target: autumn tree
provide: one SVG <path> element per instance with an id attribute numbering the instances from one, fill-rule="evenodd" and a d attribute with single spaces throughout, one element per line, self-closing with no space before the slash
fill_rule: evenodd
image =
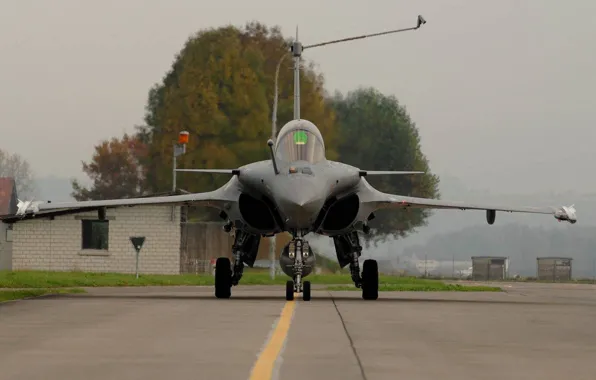
<path id="1" fill-rule="evenodd" d="M 126 134 L 120 139 L 114 138 L 109 141 L 105 140 L 95 147 L 95 151 L 90 163 L 82 162 L 83 170 L 93 181 L 92 187 L 88 189 L 80 185 L 77 180 L 72 181 L 73 190 L 71 194 L 77 201 L 128 198 L 145 194 L 145 186 L 146 170 L 139 162 L 147 153 L 147 146 L 137 137 Z"/>
<path id="2" fill-rule="evenodd" d="M 18 198 L 30 198 L 35 196 L 36 188 L 34 176 L 28 161 L 16 153 L 11 154 L 4 150 L 0 149 L 0 177 L 9 177 L 14 178 L 16 185 Z"/>
<path id="3" fill-rule="evenodd" d="M 269 158 L 266 142 L 271 133 L 271 120 L 275 71 L 280 58 L 289 51 L 288 42 L 276 28 L 270 28 L 258 23 L 250 23 L 241 29 L 230 26 L 200 31 L 186 42 L 164 79 L 150 90 L 145 119 L 147 126 L 140 131 L 143 138 L 149 145 L 149 153 L 147 157 L 148 185 L 152 191 L 164 191 L 170 188 L 172 183 L 172 157 L 173 145 L 179 131 L 185 130 L 190 133 L 187 153 L 178 158 L 178 168 L 235 168 L 252 162 Z M 329 159 L 337 157 L 334 149 L 334 113 L 326 103 L 322 77 L 314 72 L 311 66 L 305 65 L 301 72 L 301 116 L 314 122 L 320 129 L 327 143 Z M 293 119 L 293 77 L 291 69 L 292 61 L 288 54 L 281 65 L 279 76 L 278 127 Z M 177 178 L 178 187 L 194 192 L 212 190 L 229 180 L 229 176 L 202 174 L 180 173 Z"/>
<path id="4" fill-rule="evenodd" d="M 421 150 L 419 134 L 415 124 L 411 119 L 406 110 L 394 96 L 386 96 L 371 88 L 361 88 L 344 96 L 338 93 L 329 100 L 337 116 L 338 127 L 341 138 L 338 148 L 340 161 L 367 170 L 393 170 L 424 171 L 426 174 L 396 176 L 392 175 L 367 177 L 372 186 L 383 192 L 409 196 L 435 198 L 439 196 L 438 186 L 439 178 L 431 173 L 428 161 Z M 431 211 L 427 209 L 414 209 L 406 211 L 394 209 L 384 209 L 375 212 L 376 218 L 370 222 L 371 234 L 366 239 L 367 243 L 384 241 L 387 236 L 404 237 L 417 227 L 426 225 L 426 221 Z"/>

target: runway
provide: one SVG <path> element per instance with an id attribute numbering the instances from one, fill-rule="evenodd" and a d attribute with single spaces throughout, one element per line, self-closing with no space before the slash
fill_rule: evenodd
<path id="1" fill-rule="evenodd" d="M 119 288 L 94 288 L 88 294 L 51 297 L 0 304 L 0 380 L 39 379 L 144 379 L 280 379 L 285 380 L 348 379 L 556 379 L 567 378 L 593 380 L 596 376 L 596 285 L 513 284 L 505 286 L 505 293 L 467 293 L 381 292 L 378 301 L 362 301 L 359 292 L 331 292 L 314 289 L 312 302 L 285 302 L 283 287 L 247 286 L 234 287 L 231 300 L 216 300 L 211 288 L 183 287 Z"/>

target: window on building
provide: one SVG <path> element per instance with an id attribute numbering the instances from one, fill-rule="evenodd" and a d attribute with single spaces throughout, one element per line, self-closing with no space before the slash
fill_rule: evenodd
<path id="1" fill-rule="evenodd" d="M 11 224 L 10 223 L 7 227 L 6 232 L 6 236 L 5 238 L 6 242 L 12 242 L 13 240 L 12 234 L 13 232 L 13 225 Z"/>
<path id="2" fill-rule="evenodd" d="M 105 220 L 82 220 L 82 249 L 108 250 L 109 230 L 109 221 Z"/>

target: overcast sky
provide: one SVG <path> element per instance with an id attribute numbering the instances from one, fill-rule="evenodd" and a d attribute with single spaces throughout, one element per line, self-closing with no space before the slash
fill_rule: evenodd
<path id="1" fill-rule="evenodd" d="M 596 37 L 595 0 L 416 0 L 335 1 L 307 0 L 293 1 L 267 0 L 236 1 L 158 0 L 1 0 L 0 8 L 0 147 L 28 158 L 38 176 L 52 175 L 83 178 L 80 161 L 90 159 L 94 145 L 105 139 L 133 131 L 133 125 L 142 123 L 148 89 L 163 76 L 188 37 L 200 29 L 255 20 L 282 27 L 284 34 L 292 36 L 298 23 L 303 44 L 414 25 L 418 13 L 429 21 L 421 30 L 305 51 L 305 59 L 314 60 L 326 77 L 327 89 L 346 91 L 362 86 L 374 86 L 388 94 L 394 94 L 406 106 L 421 132 L 423 150 L 429 159 L 433 172 L 459 177 L 472 188 L 489 188 L 501 192 L 557 191 L 574 190 L 593 192 L 596 181 L 594 174 L 596 59 L 594 41 Z"/>

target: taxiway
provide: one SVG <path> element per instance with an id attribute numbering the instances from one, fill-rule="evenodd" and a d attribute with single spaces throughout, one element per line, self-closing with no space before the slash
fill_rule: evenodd
<path id="1" fill-rule="evenodd" d="M 291 304 L 285 301 L 283 287 L 247 286 L 234 288 L 232 299 L 214 300 L 212 288 L 181 287 L 107 288 L 88 289 L 88 294 L 57 296 L 0 304 L 0 379 L 156 379 L 281 379 L 285 380 L 322 379 L 539 379 L 594 379 L 596 350 L 596 285 L 500 284 L 507 291 L 502 293 L 465 293 L 381 292 L 378 301 L 362 301 L 359 292 L 329 292 L 313 288 L 313 301 L 303 302 L 299 297 Z"/>

